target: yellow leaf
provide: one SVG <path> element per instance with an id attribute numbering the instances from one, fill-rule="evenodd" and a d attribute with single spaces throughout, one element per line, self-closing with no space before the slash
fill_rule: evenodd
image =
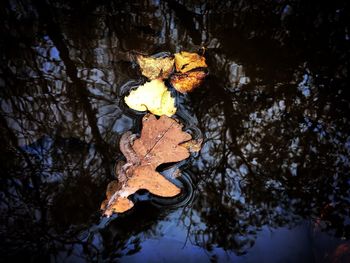
<path id="1" fill-rule="evenodd" d="M 207 66 L 206 62 L 205 61 L 205 57 L 203 56 L 198 55 L 197 53 L 192 53 L 183 51 L 175 54 L 175 64 L 176 70 L 182 73 L 187 72 L 193 69 L 198 68 L 206 68 Z"/>
<path id="2" fill-rule="evenodd" d="M 139 65 L 141 69 L 142 75 L 146 76 L 147 78 L 152 80 L 153 79 L 160 78 L 164 79 L 166 78 L 172 73 L 173 69 L 174 62 L 174 58 L 170 57 L 159 58 L 147 57 L 141 55 L 136 57 Z"/>
<path id="3" fill-rule="evenodd" d="M 162 80 L 156 79 L 139 86 L 136 90 L 131 91 L 129 95 L 125 97 L 125 103 L 131 108 L 138 111 L 143 111 L 147 110 L 154 114 L 159 116 L 163 115 L 172 116 L 176 111 L 175 102 L 175 98 L 173 98 Z"/>

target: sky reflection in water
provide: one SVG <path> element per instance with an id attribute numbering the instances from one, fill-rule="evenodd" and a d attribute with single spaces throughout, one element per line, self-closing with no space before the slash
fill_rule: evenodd
<path id="1" fill-rule="evenodd" d="M 58 1 L 9 1 L 2 3 L 1 47 L 3 51 L 0 69 L 1 175 L 1 252 L 5 260 L 19 258 L 58 261 L 113 261 L 134 262 L 142 259 L 151 262 L 166 260 L 237 262 L 332 262 L 346 262 L 350 254 L 349 187 L 349 153 L 350 149 L 348 80 L 349 40 L 345 19 L 348 6 L 344 2 L 313 5 L 299 1 L 288 5 L 286 1 L 256 4 L 251 1 L 204 4 L 194 1 L 139 2 L 133 4 L 116 2 L 108 4 L 91 1 L 69 4 Z M 122 158 L 117 145 L 121 134 L 126 131 L 140 132 L 142 114 L 126 108 L 122 98 L 130 88 L 144 81 L 133 58 L 135 54 L 154 54 L 160 52 L 196 51 L 205 45 L 210 74 L 204 85 L 191 94 L 184 95 L 173 93 L 178 103 L 177 116 L 195 137 L 204 137 L 203 151 L 180 164 L 185 174 L 178 182 L 184 189 L 182 196 L 171 200 L 162 200 L 141 191 L 133 197 L 138 201 L 134 209 L 127 214 L 105 219 L 100 218 L 99 205 L 104 198 L 106 185 L 112 179 L 115 162 Z"/>

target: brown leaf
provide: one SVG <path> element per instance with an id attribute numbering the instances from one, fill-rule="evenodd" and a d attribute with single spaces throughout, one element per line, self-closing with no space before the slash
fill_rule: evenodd
<path id="1" fill-rule="evenodd" d="M 182 125 L 173 119 L 163 115 L 157 120 L 155 116 L 147 113 L 142 119 L 143 126 L 140 139 L 135 140 L 133 147 L 135 151 L 140 157 L 141 165 L 150 165 L 154 168 L 163 163 L 177 162 L 185 159 L 189 157 L 189 153 L 187 149 L 178 145 L 181 143 L 191 139 L 191 135 L 182 131 Z"/>
<path id="2" fill-rule="evenodd" d="M 196 53 L 192 53 L 183 51 L 175 54 L 175 63 L 176 71 L 183 73 L 184 73 L 196 68 L 206 68 L 207 66 L 204 56 L 201 56 Z"/>
<path id="3" fill-rule="evenodd" d="M 151 80 L 159 78 L 165 79 L 166 78 L 172 73 L 174 64 L 174 58 L 172 57 L 160 57 L 162 58 L 147 57 L 140 55 L 141 56 L 137 56 L 137 61 L 141 69 L 142 75 L 146 76 L 147 78 Z"/>
<path id="4" fill-rule="evenodd" d="M 133 175 L 129 180 L 128 184 L 134 188 L 135 192 L 140 189 L 146 189 L 153 194 L 164 197 L 171 197 L 175 196 L 180 193 L 180 189 L 169 181 L 163 176 L 159 173 L 155 171 L 152 167 L 148 165 L 143 165 L 145 166 L 140 166 L 135 169 Z"/>
<path id="5" fill-rule="evenodd" d="M 201 70 L 197 71 L 193 71 L 185 73 L 177 73 L 172 75 L 170 79 L 170 81 L 174 88 L 178 91 L 182 93 L 190 92 L 192 91 L 200 85 L 203 81 L 207 74 L 207 73 Z"/>
<path id="6" fill-rule="evenodd" d="M 143 125 L 140 138 L 136 139 L 130 139 L 132 135 L 122 136 L 120 143 L 120 148 L 127 159 L 127 163 L 119 167 L 117 172 L 119 181 L 113 181 L 108 185 L 106 195 L 107 199 L 102 203 L 101 208 L 106 216 L 110 216 L 114 212 L 120 213 L 129 210 L 134 204 L 126 198 L 140 189 L 145 189 L 156 195 L 164 197 L 171 197 L 180 193 L 180 189 L 155 170 L 160 164 L 180 161 L 189 157 L 189 150 L 185 147 L 181 146 L 182 143 L 191 140 L 191 135 L 182 131 L 182 125 L 175 120 L 164 115 L 157 119 L 154 115 L 148 114 L 144 116 L 142 121 Z"/>

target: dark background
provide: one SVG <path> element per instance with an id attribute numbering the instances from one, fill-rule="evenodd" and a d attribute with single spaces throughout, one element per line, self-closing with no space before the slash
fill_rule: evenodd
<path id="1" fill-rule="evenodd" d="M 240 1 L 98 1 L 5 0 L 0 3 L 0 60 L 0 260 L 7 263 L 17 259 L 27 262 L 119 262 L 184 262 L 350 262 L 349 177 L 350 128 L 349 77 L 349 6 L 347 1 Z M 117 145 L 121 134 L 126 131 L 140 132 L 142 113 L 128 109 L 122 99 L 132 87 L 145 81 L 134 59 L 135 54 L 151 55 L 161 52 L 198 51 L 205 46 L 205 55 L 210 73 L 204 84 L 191 94 L 181 95 L 172 90 L 178 104 L 177 117 L 196 138 L 204 137 L 203 151 L 178 165 L 183 172 L 177 183 L 183 190 L 181 196 L 173 199 L 159 199 L 142 191 L 133 197 L 137 205 L 129 212 L 106 219 L 100 217 L 99 205 L 105 197 L 106 186 L 114 177 L 113 171 L 116 161 L 123 158 Z"/>

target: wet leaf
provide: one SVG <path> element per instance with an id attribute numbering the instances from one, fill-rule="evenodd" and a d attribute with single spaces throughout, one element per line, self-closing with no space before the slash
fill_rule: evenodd
<path id="1" fill-rule="evenodd" d="M 147 110 L 154 114 L 159 116 L 163 115 L 172 116 L 176 111 L 175 102 L 175 98 L 173 98 L 162 80 L 156 79 L 139 86 L 136 90 L 131 91 L 129 95 L 125 97 L 125 103 L 131 108 L 138 111 L 145 111 Z"/>
<path id="2" fill-rule="evenodd" d="M 205 78 L 207 74 L 207 73 L 201 70 L 197 71 L 193 71 L 185 73 L 177 73 L 172 75 L 170 79 L 170 81 L 173 87 L 178 91 L 182 93 L 191 92 L 201 84 Z"/>
<path id="3" fill-rule="evenodd" d="M 115 212 L 120 213 L 128 210 L 134 205 L 127 197 L 134 193 L 140 189 L 145 189 L 153 194 L 164 197 L 171 197 L 180 193 L 180 189 L 156 171 L 156 168 L 163 163 L 169 163 L 181 161 L 189 157 L 189 149 L 180 145 L 187 141 L 191 140 L 191 135 L 182 130 L 182 125 L 175 120 L 164 115 L 157 119 L 153 114 L 147 114 L 142 119 L 143 126 L 140 137 L 134 141 L 128 139 L 124 136 L 120 143 L 120 149 L 130 148 L 122 144 L 133 143 L 131 147 L 133 153 L 129 153 L 130 149 L 123 151 L 126 156 L 127 162 L 122 168 L 117 171 L 119 180 L 112 181 L 108 186 L 106 195 L 107 199 L 101 205 L 104 215 L 109 216 Z"/>
<path id="4" fill-rule="evenodd" d="M 142 75 L 146 76 L 147 78 L 151 80 L 159 78 L 165 79 L 166 78 L 172 73 L 174 64 L 174 58 L 172 57 L 165 57 L 161 58 L 147 57 L 140 55 L 141 56 L 137 56 L 137 61 L 141 69 Z"/>
<path id="5" fill-rule="evenodd" d="M 175 54 L 175 63 L 176 71 L 183 73 L 184 73 L 196 68 L 207 68 L 207 65 L 204 56 L 201 56 L 196 53 L 192 53 L 183 51 Z"/>

